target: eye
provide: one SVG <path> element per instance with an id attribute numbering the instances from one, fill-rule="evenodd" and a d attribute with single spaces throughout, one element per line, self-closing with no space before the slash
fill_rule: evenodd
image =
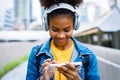
<path id="1" fill-rule="evenodd" d="M 65 28 L 64 31 L 65 32 L 70 32 L 71 28 L 72 30 L 71 26 L 69 26 Z"/>
<path id="2" fill-rule="evenodd" d="M 52 26 L 51 29 L 53 32 L 58 32 L 60 30 L 54 26 Z"/>
<path id="3" fill-rule="evenodd" d="M 58 32 L 58 29 L 51 29 L 55 32 Z"/>
<path id="4" fill-rule="evenodd" d="M 63 31 L 68 32 L 70 31 L 70 29 L 66 29 Z"/>

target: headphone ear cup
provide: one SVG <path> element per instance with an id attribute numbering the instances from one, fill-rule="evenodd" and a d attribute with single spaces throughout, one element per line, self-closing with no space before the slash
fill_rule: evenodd
<path id="1" fill-rule="evenodd" d="M 76 12 L 75 14 L 75 19 L 74 26 L 74 30 L 78 30 L 78 29 L 80 26 L 80 18 L 78 14 Z"/>
<path id="2" fill-rule="evenodd" d="M 47 15 L 44 15 L 42 22 L 42 24 L 45 29 L 45 31 L 48 31 L 48 24 Z"/>

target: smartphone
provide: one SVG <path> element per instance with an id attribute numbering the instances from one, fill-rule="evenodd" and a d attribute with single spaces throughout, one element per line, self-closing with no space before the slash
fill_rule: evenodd
<path id="1" fill-rule="evenodd" d="M 49 67 L 50 72 L 51 71 L 55 71 L 56 69 L 55 70 L 56 66 L 66 66 L 66 64 L 65 63 L 61 63 L 59 64 L 50 64 Z M 82 66 L 82 62 L 71 62 L 69 63 L 75 65 L 75 67 L 79 67 L 79 68 Z"/>

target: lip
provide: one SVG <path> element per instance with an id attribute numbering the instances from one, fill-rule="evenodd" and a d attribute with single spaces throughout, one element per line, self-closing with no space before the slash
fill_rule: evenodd
<path id="1" fill-rule="evenodd" d="M 60 43 L 64 43 L 66 41 L 63 39 L 58 39 L 57 42 Z"/>

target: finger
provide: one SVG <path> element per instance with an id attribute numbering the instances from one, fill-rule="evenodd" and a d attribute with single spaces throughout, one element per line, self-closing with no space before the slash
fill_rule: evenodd
<path id="1" fill-rule="evenodd" d="M 46 66 L 42 69 L 43 73 L 46 73 L 48 69 L 48 67 Z"/>
<path id="2" fill-rule="evenodd" d="M 44 60 L 44 62 L 51 62 L 51 61 L 50 57 L 49 59 Z"/>
<path id="3" fill-rule="evenodd" d="M 52 59 L 48 59 L 44 60 L 44 63 L 42 65 L 42 67 L 44 67 L 48 65 L 49 62 L 50 64 L 51 60 Z"/>
<path id="4" fill-rule="evenodd" d="M 49 65 L 49 63 L 48 62 L 44 62 L 42 65 L 42 69 L 43 68 Z"/>
<path id="5" fill-rule="evenodd" d="M 76 70 L 72 70 L 69 68 L 67 67 L 69 66 L 58 66 L 57 68 L 59 72 L 68 77 L 72 78 L 78 75 L 78 71 Z"/>
<path id="6" fill-rule="evenodd" d="M 73 74 L 70 74 L 67 72 L 63 70 L 59 69 L 57 70 L 62 74 L 69 80 L 73 78 L 72 75 Z"/>
<path id="7" fill-rule="evenodd" d="M 57 64 L 60 63 L 54 60 L 49 63 L 51 64 Z"/>
<path id="8" fill-rule="evenodd" d="M 58 67 L 62 69 L 60 70 L 64 70 L 64 71 L 72 74 L 73 72 L 77 72 L 77 69 L 73 64 L 67 63 L 66 62 L 65 66 Z"/>
<path id="9" fill-rule="evenodd" d="M 67 67 L 71 70 L 76 71 L 77 69 L 77 67 L 74 67 L 76 66 L 70 63 L 64 63 L 66 64 L 66 68 Z"/>
<path id="10" fill-rule="evenodd" d="M 54 75 L 54 72 L 53 71 L 49 71 L 49 66 L 48 68 L 49 63 L 45 62 L 43 66 L 43 70 L 42 68 L 44 80 L 50 80 L 48 79 Z M 47 66 L 47 64 L 48 64 L 48 65 Z"/>
<path id="11" fill-rule="evenodd" d="M 43 77 L 45 80 L 49 79 L 48 72 L 47 74 L 48 70 L 48 67 L 47 66 L 43 68 Z"/>
<path id="12" fill-rule="evenodd" d="M 65 66 L 57 66 L 58 71 L 64 74 L 65 73 L 67 73 L 72 72 Z"/>

